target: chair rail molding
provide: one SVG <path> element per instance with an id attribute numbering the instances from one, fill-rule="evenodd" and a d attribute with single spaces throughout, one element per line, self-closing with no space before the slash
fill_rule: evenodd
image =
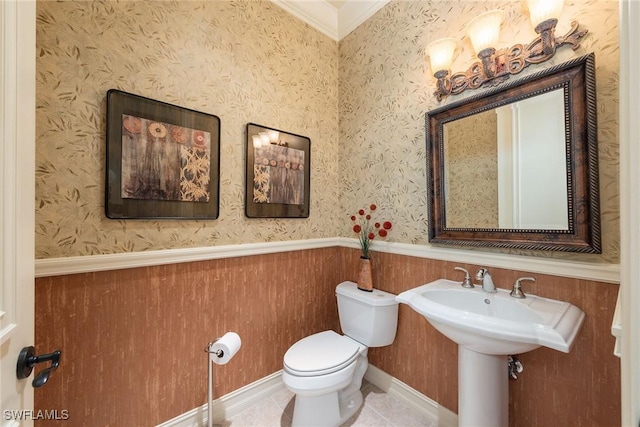
<path id="1" fill-rule="evenodd" d="M 285 252 L 335 247 L 360 248 L 358 240 L 353 238 L 336 237 L 302 240 L 255 243 L 219 246 L 149 251 L 42 259 L 35 260 L 35 277 L 44 277 L 122 269 L 247 256 L 253 256 Z M 620 268 L 619 264 L 598 264 L 514 255 L 489 253 L 432 246 L 378 241 L 373 243 L 372 250 L 393 254 L 446 261 L 472 263 L 489 267 L 510 269 L 535 273 L 612 283 L 619 283 Z"/>

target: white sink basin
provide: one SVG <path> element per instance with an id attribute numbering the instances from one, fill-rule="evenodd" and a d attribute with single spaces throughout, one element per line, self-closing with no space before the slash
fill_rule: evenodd
<path id="1" fill-rule="evenodd" d="M 479 285 L 473 289 L 463 288 L 459 282 L 444 279 L 440 279 L 433 282 L 404 292 L 397 296 L 397 301 L 407 304 L 423 316 L 438 330 L 459 345 L 476 352 L 491 355 L 510 355 L 523 353 L 544 346 L 568 353 L 583 322 L 585 315 L 581 310 L 570 303 L 535 296 L 528 294 L 525 299 L 517 299 L 510 296 L 508 290 L 498 289 L 497 293 L 485 293 Z"/>

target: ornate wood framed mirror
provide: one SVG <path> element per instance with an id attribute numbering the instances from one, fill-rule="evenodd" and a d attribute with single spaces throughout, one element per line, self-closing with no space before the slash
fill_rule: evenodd
<path id="1" fill-rule="evenodd" d="M 441 107 L 426 114 L 427 177 L 430 242 L 440 244 L 596 253 L 601 253 L 595 77 L 595 61 L 593 53 L 508 83 L 478 95 Z"/>

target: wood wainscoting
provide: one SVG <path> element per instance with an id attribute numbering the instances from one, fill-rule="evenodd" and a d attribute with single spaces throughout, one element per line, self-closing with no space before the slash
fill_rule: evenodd
<path id="1" fill-rule="evenodd" d="M 523 292 L 570 302 L 585 312 L 586 319 L 569 354 L 542 348 L 518 356 L 525 368 L 518 380 L 509 382 L 510 408 L 510 427 L 558 426 L 587 427 L 620 427 L 620 361 L 613 353 L 615 339 L 610 332 L 618 291 L 615 284 L 509 270 L 489 267 L 496 287 L 510 289 L 517 278 L 531 275 L 537 279 L 536 283 L 527 282 Z M 437 331 L 420 315 L 405 305 L 401 305 L 397 336 L 393 345 L 382 348 L 372 348 L 369 353 L 370 363 L 422 393 L 457 414 L 457 346 Z M 473 273 L 483 266 L 440 261 L 376 252 L 373 256 L 374 286 L 396 294 L 439 278 L 460 279 L 464 277 L 452 267 L 461 266 Z M 346 254 L 339 258 L 345 262 L 344 271 L 357 271 L 357 251 L 341 248 Z"/>
<path id="2" fill-rule="evenodd" d="M 40 425 L 57 425 L 138 427 L 156 425 L 205 403 L 207 398 L 207 356 L 203 351 L 209 342 L 229 331 L 236 331 L 242 339 L 242 348 L 228 364 L 216 367 L 214 394 L 219 397 L 281 369 L 284 352 L 297 340 L 312 333 L 338 327 L 337 308 L 333 290 L 339 281 L 337 250 L 330 248 L 264 255 L 42 278 L 36 280 L 36 349 L 62 349 L 62 362 L 45 387 L 35 390 L 35 407 L 41 409 L 67 409 L 69 421 L 43 421 Z"/>
<path id="3" fill-rule="evenodd" d="M 342 246 L 288 252 L 38 278 L 36 282 L 36 347 L 42 351 L 62 349 L 62 363 L 46 386 L 35 390 L 36 410 L 68 409 L 69 421 L 39 421 L 37 426 L 66 425 L 135 427 L 156 425 L 206 403 L 207 359 L 203 351 L 208 342 L 228 331 L 237 331 L 242 338 L 242 348 L 230 363 L 216 368 L 214 394 L 217 398 L 280 370 L 284 353 L 297 339 L 324 329 L 339 330 L 334 288 L 340 281 L 357 279 L 359 250 Z M 570 354 L 542 348 L 519 356 L 526 368 L 517 381 L 510 381 L 510 427 L 553 426 L 616 427 L 620 425 L 620 361 L 613 354 L 614 339 L 609 332 L 619 286 L 608 283 L 521 272 L 489 267 L 497 287 L 509 288 L 517 277 L 534 275 L 538 281 L 525 287 L 524 292 L 571 302 L 586 312 L 586 321 Z M 457 346 L 435 330 L 423 317 L 404 305 L 400 309 L 397 339 L 391 346 L 369 350 L 370 363 L 456 413 L 457 411 Z M 459 265 L 473 271 L 482 266 L 378 252 L 373 254 L 374 286 L 396 294 L 434 279 L 459 277 L 452 267 Z"/>

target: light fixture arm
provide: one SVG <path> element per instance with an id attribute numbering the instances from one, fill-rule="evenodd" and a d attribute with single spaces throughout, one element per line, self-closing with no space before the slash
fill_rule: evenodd
<path id="1" fill-rule="evenodd" d="M 496 48 L 485 48 L 479 52 L 477 56 L 481 61 L 485 79 L 488 80 L 493 79 L 496 75 L 496 66 L 493 56 L 496 52 Z"/>
<path id="2" fill-rule="evenodd" d="M 555 29 L 558 19 L 548 19 L 537 25 L 535 29 L 539 36 L 526 45 L 517 44 L 505 49 L 496 50 L 492 48 L 483 49 L 478 55 L 479 61 L 474 62 L 466 71 L 453 73 L 450 78 L 448 70 L 440 70 L 433 75 L 437 80 L 437 90 L 433 93 L 439 101 L 452 94 L 458 94 L 468 89 L 477 89 L 483 86 L 495 86 L 507 80 L 509 76 L 517 74 L 530 65 L 544 62 L 552 58 L 558 48 L 564 45 L 570 45 L 574 51 L 579 48 L 581 39 L 587 34 L 588 30 L 584 29 L 580 30 L 578 21 L 572 21 L 570 30 L 564 35 L 560 37 L 555 37 Z"/>
<path id="3" fill-rule="evenodd" d="M 555 28 L 557 24 L 557 19 L 549 19 L 542 22 L 535 27 L 536 33 L 541 34 L 539 38 L 542 44 L 542 52 L 545 56 L 549 55 L 553 56 L 555 52 L 556 48 L 555 33 Z"/>
<path id="4" fill-rule="evenodd" d="M 437 94 L 446 93 L 451 93 L 451 79 L 447 77 L 449 76 L 449 70 L 441 70 L 436 72 L 434 76 L 436 77 L 437 81 L 437 90 L 435 93 L 438 98 L 439 102 L 442 98 Z"/>

